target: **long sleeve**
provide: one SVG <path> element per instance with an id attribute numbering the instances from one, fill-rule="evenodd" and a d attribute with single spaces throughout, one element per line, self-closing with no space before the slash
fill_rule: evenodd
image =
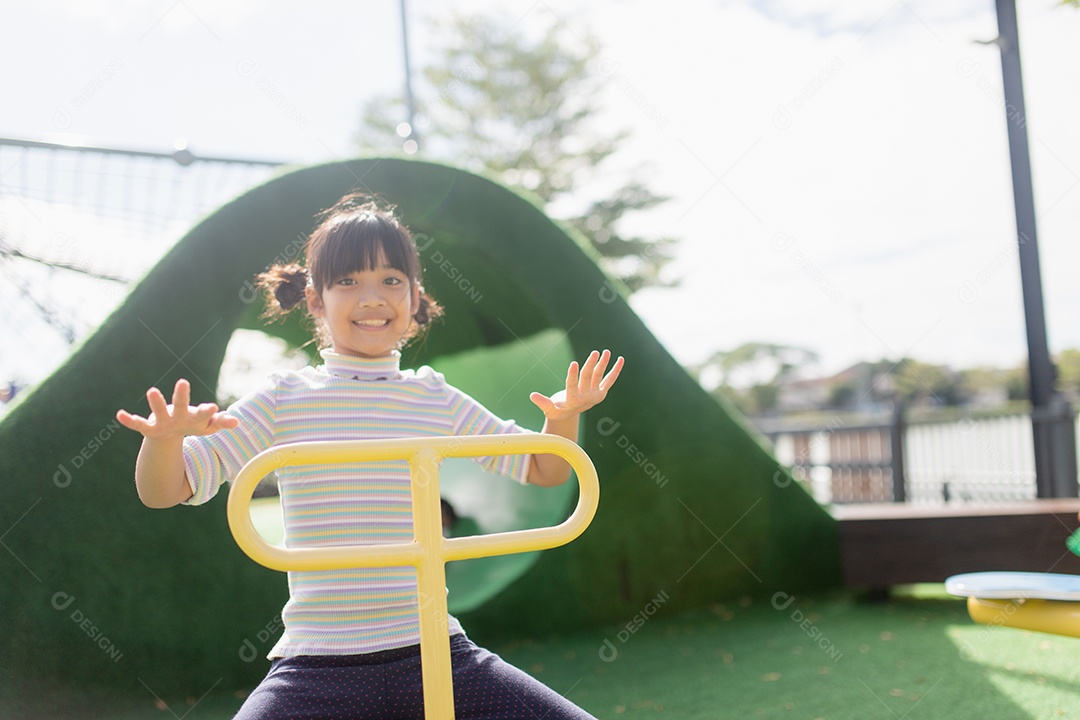
<path id="1" fill-rule="evenodd" d="M 246 463 L 259 452 L 273 445 L 275 422 L 276 386 L 272 379 L 260 389 L 238 401 L 228 408 L 228 412 L 240 420 L 238 428 L 220 431 L 209 436 L 190 436 L 184 439 L 184 458 L 186 473 L 193 495 L 183 504 L 192 505 L 202 504 L 214 498 L 222 483 L 232 480 Z"/>
<path id="2" fill-rule="evenodd" d="M 502 420 L 492 413 L 470 396 L 454 387 L 446 385 L 448 396 L 454 435 L 475 435 L 527 433 L 531 431 L 521 427 L 513 420 Z M 527 479 L 531 456 L 527 454 L 478 457 L 474 459 L 488 470 L 509 477 L 522 484 L 527 484 Z"/>

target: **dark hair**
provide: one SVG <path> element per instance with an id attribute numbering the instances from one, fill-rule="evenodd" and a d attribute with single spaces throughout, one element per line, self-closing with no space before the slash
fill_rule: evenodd
<path id="1" fill-rule="evenodd" d="M 336 280 L 353 272 L 374 269 L 383 256 L 391 267 L 402 272 L 421 290 L 419 302 L 413 317 L 414 321 L 403 339 L 407 342 L 429 327 L 431 322 L 442 315 L 442 308 L 423 290 L 421 265 L 418 251 L 410 232 L 393 214 L 394 206 L 380 203 L 375 197 L 362 193 L 350 193 L 317 216 L 318 224 L 309 236 L 304 248 L 306 267 L 295 263 L 272 266 L 257 276 L 257 285 L 266 291 L 267 306 L 263 318 L 279 319 L 300 305 L 305 305 L 305 287 L 310 285 L 320 294 Z M 325 329 L 320 325 L 317 333 L 322 344 L 328 344 Z"/>

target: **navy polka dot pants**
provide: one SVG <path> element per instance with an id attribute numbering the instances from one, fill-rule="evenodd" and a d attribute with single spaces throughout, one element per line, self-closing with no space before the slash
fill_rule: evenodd
<path id="1" fill-rule="evenodd" d="M 412 646 L 365 655 L 339 656 L 303 656 L 275 659 L 267 676 L 246 700 L 234 720 L 320 720 L 356 718 L 387 720 L 422 720 L 424 716 L 419 646 Z M 594 720 L 596 719 L 530 676 L 459 634 L 451 637 L 455 719 Z"/>

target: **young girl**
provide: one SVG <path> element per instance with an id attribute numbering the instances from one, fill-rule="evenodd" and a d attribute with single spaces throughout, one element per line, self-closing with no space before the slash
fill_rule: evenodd
<path id="1" fill-rule="evenodd" d="M 136 464 L 136 484 L 141 501 L 153 508 L 205 503 L 253 456 L 267 447 L 285 442 L 526 432 L 511 421 L 500 420 L 429 367 L 401 371 L 399 350 L 442 312 L 422 288 L 419 254 L 409 232 L 391 213 L 363 195 L 347 195 L 324 214 L 306 245 L 306 266 L 275 266 L 259 278 L 269 292 L 268 313 L 275 316 L 305 303 L 323 345 L 321 366 L 273 374 L 262 387 L 221 413 L 213 402 L 191 407 L 189 382 L 177 380 L 170 405 L 156 387 L 148 390 L 149 419 L 120 410 L 118 421 L 145 436 Z M 289 572 L 290 598 L 282 613 L 284 633 L 268 657 L 273 661 L 268 675 L 246 700 L 236 718 L 423 717 L 416 580 L 412 567 Z M 412 540 L 409 466 L 406 461 L 282 468 L 278 472 L 288 547 L 335 546 L 405 542 Z M 590 718 L 588 714 L 526 674 L 469 641 L 454 617 L 449 617 L 456 718 Z M 607 373 L 611 353 L 605 350 L 569 367 L 565 389 L 550 397 L 534 392 L 530 397 L 546 416 L 543 431 L 576 441 L 580 414 L 602 401 L 624 366 L 621 356 Z M 554 455 L 479 457 L 483 466 L 524 483 L 553 487 L 569 480 L 570 466 Z"/>

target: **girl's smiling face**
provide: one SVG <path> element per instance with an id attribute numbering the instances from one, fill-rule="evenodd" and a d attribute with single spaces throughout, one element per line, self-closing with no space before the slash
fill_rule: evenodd
<path id="1" fill-rule="evenodd" d="M 312 315 L 325 322 L 332 340 L 332 350 L 338 354 L 365 357 L 386 357 L 399 348 L 411 326 L 419 303 L 420 290 L 403 271 L 390 266 L 382 253 L 374 268 L 358 270 L 333 280 L 321 293 L 309 286 L 306 290 L 308 307 Z"/>

